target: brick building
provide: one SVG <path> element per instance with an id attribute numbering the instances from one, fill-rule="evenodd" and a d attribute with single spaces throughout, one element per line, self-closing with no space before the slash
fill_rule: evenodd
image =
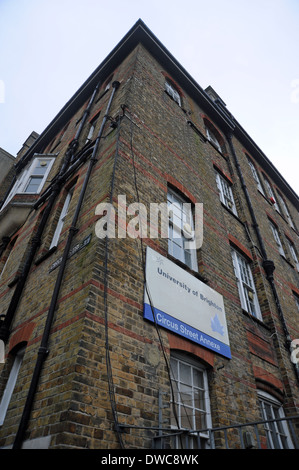
<path id="1" fill-rule="evenodd" d="M 231 113 L 212 87 L 203 90 L 140 19 L 31 145 L 17 156 L 16 178 L 3 199 L 0 214 L 1 256 L 0 260 L 1 344 L 5 349 L 0 385 L 0 447 L 104 449 L 197 448 L 253 447 L 290 448 L 298 446 L 299 382 L 296 351 L 299 335 L 299 225 L 299 198 Z"/>

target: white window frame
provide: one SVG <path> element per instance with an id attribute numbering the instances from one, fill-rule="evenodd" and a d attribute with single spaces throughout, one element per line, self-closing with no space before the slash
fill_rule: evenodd
<path id="1" fill-rule="evenodd" d="M 67 216 L 70 204 L 73 194 L 75 185 L 71 187 L 67 193 L 60 215 L 54 234 L 49 248 L 50 249 L 58 245 L 58 242 L 65 222 L 66 216 Z"/>
<path id="2" fill-rule="evenodd" d="M 181 105 L 181 97 L 179 93 L 175 88 L 170 82 L 166 80 L 165 83 L 165 89 L 166 91 L 173 99 L 180 107 Z"/>
<path id="3" fill-rule="evenodd" d="M 277 227 L 270 221 L 269 221 L 273 236 L 277 246 L 279 253 L 285 258 L 286 258 L 285 254 L 281 241 L 278 231 Z"/>
<path id="4" fill-rule="evenodd" d="M 193 270 L 198 271 L 197 261 L 196 246 L 192 208 L 192 204 L 188 202 L 180 195 L 175 191 L 169 188 L 168 190 L 167 199 L 169 219 L 168 230 L 168 251 L 170 255 L 183 262 Z M 192 246 L 194 243 L 194 249 Z"/>
<path id="5" fill-rule="evenodd" d="M 299 263 L 297 255 L 294 244 L 287 238 L 287 242 L 289 246 L 289 250 L 291 254 L 293 260 L 296 266 L 297 271 L 299 272 Z"/>
<path id="6" fill-rule="evenodd" d="M 287 421 L 278 421 L 280 422 L 273 421 L 275 422 L 265 423 L 264 424 L 267 436 L 267 441 L 269 448 L 274 449 L 294 449 L 287 423 Z M 280 402 L 267 392 L 262 391 L 258 391 L 258 394 L 263 420 L 267 420 L 283 418 L 286 417 L 282 406 Z"/>
<path id="7" fill-rule="evenodd" d="M 272 187 L 270 183 L 266 177 L 264 175 L 264 180 L 267 190 L 268 197 L 273 200 L 273 204 L 277 212 L 280 213 L 280 210 L 275 197 Z"/>
<path id="8" fill-rule="evenodd" d="M 89 121 L 90 126 L 87 138 L 85 143 L 87 143 L 91 141 L 93 136 L 96 125 L 100 115 L 100 111 Z"/>
<path id="9" fill-rule="evenodd" d="M 0 426 L 2 426 L 4 422 L 7 412 L 11 399 L 16 383 L 25 352 L 25 347 L 21 347 L 17 352 L 14 358 L 14 360 L 4 392 L 1 400 L 0 407 Z"/>
<path id="10" fill-rule="evenodd" d="M 194 359 L 178 352 L 172 352 L 170 359 L 170 368 L 173 391 L 174 391 L 174 403 L 171 397 L 171 428 L 176 429 L 178 424 L 180 429 L 186 429 L 190 431 L 189 440 L 189 444 L 190 448 L 197 448 L 197 435 L 196 431 L 204 430 L 199 435 L 202 440 L 203 439 L 206 444 L 210 434 L 205 430 L 211 428 L 212 424 L 210 403 L 207 371 L 204 366 Z M 190 381 L 183 377 L 183 368 L 190 371 Z M 195 375 L 200 374 L 202 382 L 196 384 Z M 176 437 L 175 444 L 175 448 L 180 448 L 180 439 Z M 198 427 L 197 422 L 198 418 L 203 420 L 205 423 Z M 176 418 L 173 411 L 173 406 L 175 406 L 176 412 Z M 183 425 L 188 421 L 188 427 Z M 194 433 L 194 439 L 192 439 L 192 430 Z M 190 398 L 189 402 L 186 401 L 186 397 Z"/>
<path id="11" fill-rule="evenodd" d="M 207 126 L 206 128 L 206 132 L 208 140 L 214 144 L 219 151 L 220 152 L 222 153 L 222 149 L 220 144 L 217 138 L 213 132 Z"/>
<path id="12" fill-rule="evenodd" d="M 24 169 L 18 178 L 10 192 L 7 198 L 2 207 L 2 210 L 16 194 L 39 194 L 50 172 L 55 159 L 55 157 L 43 156 L 36 156 L 28 167 Z M 36 191 L 32 192 L 27 192 L 26 189 L 29 183 L 31 178 L 35 176 L 33 173 L 39 162 L 48 162 L 50 163 L 47 168 L 46 172 L 42 175 L 41 174 L 42 178 L 38 187 Z"/>
<path id="13" fill-rule="evenodd" d="M 229 183 L 223 176 L 218 173 L 220 172 L 215 171 L 217 187 L 218 189 L 220 200 L 221 202 L 237 216 L 238 216 L 231 185 Z"/>
<path id="14" fill-rule="evenodd" d="M 288 222 L 290 226 L 294 229 L 295 229 L 293 222 L 291 217 L 287 206 L 282 196 L 278 193 L 279 200 L 284 212 Z"/>
<path id="15" fill-rule="evenodd" d="M 249 261 L 236 250 L 232 249 L 232 257 L 235 274 L 237 282 L 240 300 L 242 309 L 258 319 L 262 320 L 262 317 L 260 307 L 258 300 L 256 289 Z"/>
<path id="16" fill-rule="evenodd" d="M 259 176 L 255 167 L 253 163 L 249 157 L 247 157 L 248 163 L 251 169 L 253 177 L 257 185 L 258 190 L 264 195 L 264 191 L 262 186 L 261 183 Z"/>

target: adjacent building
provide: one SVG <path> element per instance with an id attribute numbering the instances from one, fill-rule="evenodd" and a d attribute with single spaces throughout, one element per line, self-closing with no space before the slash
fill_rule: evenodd
<path id="1" fill-rule="evenodd" d="M 8 187 L 10 182 L 11 181 L 7 181 L 7 175 L 10 174 L 15 161 L 15 159 L 10 153 L 5 150 L 1 148 L 0 149 L 0 188 L 1 186 L 0 192 L 1 190 L 0 196 L 2 200 L 2 193 L 4 197 L 6 187 Z"/>
<path id="2" fill-rule="evenodd" d="M 16 176 L 2 200 L 0 214 L 1 257 L 0 262 L 0 344 L 3 350 L 0 387 L 0 447 L 5 448 L 149 449 L 206 448 L 293 448 L 298 446 L 299 402 L 298 346 L 299 342 L 299 197 L 240 124 L 213 88 L 202 89 L 140 19 L 31 145 L 17 156 L 15 167 Z"/>

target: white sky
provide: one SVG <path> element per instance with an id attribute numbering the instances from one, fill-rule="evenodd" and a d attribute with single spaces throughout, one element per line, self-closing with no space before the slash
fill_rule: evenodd
<path id="1" fill-rule="evenodd" d="M 188 0 L 184 2 L 177 0 L 36 0 L 0 0 L 0 147 L 15 155 L 32 130 L 40 134 L 83 83 L 136 22 L 140 18 L 203 88 L 211 85 L 224 101 L 237 120 L 276 167 L 298 195 L 299 193 L 299 0 Z"/>

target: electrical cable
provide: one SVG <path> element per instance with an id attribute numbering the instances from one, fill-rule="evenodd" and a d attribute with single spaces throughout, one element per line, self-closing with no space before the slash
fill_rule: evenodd
<path id="1" fill-rule="evenodd" d="M 111 407 L 114 421 L 115 428 L 121 448 L 123 449 L 125 448 L 121 433 L 120 427 L 118 421 L 117 411 L 114 387 L 112 369 L 109 348 L 109 339 L 108 316 L 108 264 L 109 242 L 109 238 L 107 235 L 105 238 L 105 247 L 104 270 L 104 308 L 105 330 L 105 341 L 106 363 L 107 374 L 109 394 Z M 113 201 L 114 186 L 117 162 L 118 159 L 119 139 L 120 130 L 118 125 L 116 149 L 114 161 L 113 169 L 110 192 L 110 205 Z"/>
<path id="2" fill-rule="evenodd" d="M 174 394 L 172 376 L 174 376 L 171 370 L 171 366 L 168 361 L 163 340 L 161 334 L 159 326 L 156 321 L 155 310 L 153 304 L 146 277 L 146 272 L 144 255 L 143 240 L 142 233 L 140 237 L 141 251 L 142 263 L 144 282 L 145 289 L 149 300 L 155 326 L 163 355 L 167 371 L 169 378 L 170 385 L 172 398 L 172 404 L 174 417 L 176 421 L 178 430 L 182 429 L 181 428 L 179 422 L 179 418 L 177 414 L 175 403 L 175 396 Z M 135 161 L 135 157 L 133 149 L 133 130 L 132 126 L 133 122 L 130 119 L 130 148 L 132 160 L 133 168 L 134 183 L 137 199 L 137 201 L 140 205 L 140 200 L 137 179 Z M 190 428 L 192 428 L 189 416 L 186 412 L 186 414 L 188 417 Z M 142 225 L 140 222 L 140 229 L 142 232 Z M 179 394 L 181 392 L 178 390 Z"/>

